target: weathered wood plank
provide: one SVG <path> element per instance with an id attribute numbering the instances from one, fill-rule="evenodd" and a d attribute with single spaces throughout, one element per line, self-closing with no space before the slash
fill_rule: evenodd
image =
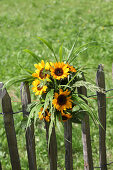
<path id="1" fill-rule="evenodd" d="M 12 169 L 13 170 L 21 170 L 20 161 L 18 152 L 17 143 L 15 129 L 14 125 L 13 114 L 12 115 L 13 111 L 12 108 L 11 101 L 10 97 L 6 90 L 7 89 L 2 90 L 4 91 L 0 90 L 0 93 L 2 93 L 0 96 L 2 96 L 2 111 L 4 114 L 4 124 L 7 138 L 9 151 L 11 161 Z M 4 87 L 3 86 L 3 84 L 1 81 L 0 83 L 0 88 Z"/>
<path id="2" fill-rule="evenodd" d="M 89 116 L 86 114 L 85 113 L 84 120 L 83 118 L 81 126 L 82 132 L 82 137 L 83 147 L 84 163 L 84 170 L 93 170 L 93 165 L 92 150 L 91 144 L 90 131 Z M 79 88 L 78 89 L 78 93 L 83 95 L 87 96 L 87 89 L 85 87 L 81 87 Z M 84 81 L 85 79 L 83 75 Z M 87 101 L 86 102 L 87 104 Z"/>
<path id="3" fill-rule="evenodd" d="M 37 170 L 36 159 L 35 147 L 35 143 L 34 128 L 34 123 L 32 122 L 30 126 L 26 129 L 26 135 L 25 133 L 26 139 L 26 145 L 28 158 L 29 166 L 29 170 Z M 25 117 L 29 115 L 29 112 L 27 112 L 27 106 L 30 102 L 31 104 L 31 100 L 29 88 L 28 84 L 22 83 L 21 84 L 21 100 L 22 104 L 23 116 Z"/>
<path id="4" fill-rule="evenodd" d="M 106 155 L 106 94 L 98 92 L 97 93 L 98 109 L 99 120 L 101 124 L 104 127 L 102 128 L 99 124 L 99 151 L 100 163 L 100 167 L 103 167 L 99 169 L 103 170 L 107 170 L 107 167 L 106 162 L 107 164 Z M 105 78 L 102 64 L 101 63 L 98 67 L 96 78 L 97 86 L 101 87 L 101 88 L 105 89 Z"/>
<path id="5" fill-rule="evenodd" d="M 57 170 L 57 143 L 56 139 L 55 126 L 53 125 L 52 131 L 50 139 L 49 150 L 49 154 L 50 166 L 50 170 Z"/>
<path id="6" fill-rule="evenodd" d="M 65 147 L 65 166 L 66 170 L 73 170 L 73 164 L 72 149 L 72 123 L 70 119 L 65 122 L 64 123 L 64 133 Z"/>
<path id="7" fill-rule="evenodd" d="M 55 126 L 53 125 L 52 131 L 51 135 L 50 140 L 48 151 L 48 153 L 50 164 L 50 170 L 57 170 L 57 142 L 56 137 Z M 47 122 L 45 122 L 46 133 L 47 147 L 48 145 L 49 131 L 49 123 Z"/>
<path id="8" fill-rule="evenodd" d="M 0 161 L 0 170 L 2 170 L 2 166 Z"/>

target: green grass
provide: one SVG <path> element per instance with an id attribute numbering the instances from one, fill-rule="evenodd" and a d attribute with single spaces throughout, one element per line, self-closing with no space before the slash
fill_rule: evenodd
<path id="1" fill-rule="evenodd" d="M 5 82 L 13 77 L 22 73 L 19 63 L 21 63 L 22 67 L 29 68 L 34 71 L 34 67 L 33 65 L 35 62 L 31 56 L 22 51 L 28 49 L 33 51 L 43 59 L 51 60 L 52 56 L 50 51 L 45 47 L 42 44 L 37 38 L 39 36 L 47 39 L 52 42 L 55 49 L 56 54 L 58 54 L 58 49 L 61 44 L 69 51 L 73 43 L 77 40 L 76 44 L 76 48 L 86 43 L 93 41 L 97 42 L 98 46 L 89 48 L 85 51 L 80 53 L 78 57 L 78 61 L 73 61 L 73 64 L 82 66 L 85 65 L 88 67 L 86 78 L 89 81 L 95 81 L 96 71 L 98 64 L 104 64 L 104 68 L 106 80 L 106 89 L 112 88 L 112 66 L 113 50 L 112 46 L 113 42 L 113 1 L 109 0 L 69 0 L 37 0 L 39 1 L 31 0 L 1 0 L 0 3 L 0 62 L 0 81 Z M 41 124 L 36 128 L 36 148 L 38 169 L 48 169 L 48 161 L 46 149 L 45 130 Z M 81 130 L 79 125 L 73 125 L 73 159 L 74 169 L 81 170 L 83 169 L 83 158 L 81 136 Z M 21 125 L 22 115 L 21 113 L 14 116 L 15 120 L 15 125 L 17 134 L 18 144 L 22 168 L 22 170 L 28 169 L 28 165 L 25 145 L 24 132 L 24 127 Z M 106 137 L 107 151 L 107 159 L 108 163 L 112 161 L 113 157 L 113 145 L 112 143 L 113 139 L 112 134 L 113 130 L 112 121 L 113 123 L 112 109 L 113 111 L 112 99 L 107 99 L 107 133 Z M 0 116 L 0 159 L 3 166 L 3 170 L 7 170 L 11 169 L 7 144 L 3 123 L 2 116 Z M 98 131 L 92 122 L 91 125 L 91 135 L 93 150 L 94 166 L 99 166 L 98 147 Z M 57 133 L 58 147 L 58 169 L 64 169 L 64 150 L 63 133 L 61 134 Z M 20 100 L 19 88 L 16 84 L 8 90 L 13 100 Z M 13 103 L 13 111 L 21 110 L 21 103 Z M 93 99 L 92 101 L 96 109 L 98 104 Z M 108 92 L 107 96 L 112 96 L 112 92 Z M 108 169 L 112 170 L 112 165 L 108 165 Z M 66 55 L 65 49 L 63 48 L 64 55 Z"/>

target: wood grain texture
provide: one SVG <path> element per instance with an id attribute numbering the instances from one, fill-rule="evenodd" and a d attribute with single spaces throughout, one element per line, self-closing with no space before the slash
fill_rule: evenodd
<path id="1" fill-rule="evenodd" d="M 50 170 L 57 170 L 57 144 L 56 137 L 55 126 L 53 125 L 52 131 L 50 139 L 49 150 L 49 154 L 50 166 Z"/>
<path id="2" fill-rule="evenodd" d="M 49 123 L 45 121 L 46 136 L 47 143 L 48 155 L 50 162 L 50 170 L 57 170 L 57 144 L 56 135 L 54 123 L 53 126 L 52 131 L 50 139 L 49 148 L 48 147 L 49 132 L 49 126 L 50 124 Z"/>
<path id="3" fill-rule="evenodd" d="M 91 144 L 90 129 L 89 118 L 88 114 L 85 114 L 84 119 L 83 118 L 81 126 L 82 132 L 82 138 L 83 148 L 84 164 L 84 170 L 93 170 L 93 165 L 92 150 Z M 84 87 L 79 87 L 78 89 L 78 93 L 83 95 L 87 96 L 87 89 Z M 83 78 L 85 81 L 85 79 L 83 74 Z M 86 103 L 88 102 L 86 101 L 85 101 Z"/>
<path id="4" fill-rule="evenodd" d="M 0 161 L 0 170 L 2 170 L 2 166 Z"/>
<path id="5" fill-rule="evenodd" d="M 1 94 L 2 98 L 2 111 L 4 114 L 4 124 L 7 138 L 9 151 L 10 157 L 12 168 L 12 170 L 21 170 L 20 161 L 18 152 L 17 143 L 15 129 L 14 124 L 13 113 L 12 115 L 13 111 L 12 108 L 11 101 L 10 97 L 5 88 L 2 92 L 2 89 L 0 92 L 2 93 L 3 92 L 4 94 Z M 1 82 L 0 85 L 1 89 L 3 86 L 3 85 Z"/>
<path id="6" fill-rule="evenodd" d="M 26 138 L 26 145 L 28 158 L 29 166 L 29 170 L 37 170 L 36 160 L 35 145 L 35 140 L 34 129 L 34 125 L 33 121 L 32 121 L 30 126 L 28 127 L 27 127 L 25 136 Z M 27 112 L 27 106 L 30 102 L 31 104 L 31 100 L 29 88 L 28 84 L 22 83 L 21 84 L 21 100 L 22 104 L 23 116 L 26 117 L 29 115 L 29 112 Z"/>
<path id="7" fill-rule="evenodd" d="M 106 94 L 98 92 L 97 93 L 98 108 L 98 112 L 99 120 L 100 122 L 103 127 L 103 129 L 99 124 L 99 153 L 100 163 L 100 167 L 103 167 L 99 169 L 103 170 L 107 170 L 107 167 L 106 162 L 107 164 L 106 155 Z M 102 88 L 105 89 L 105 78 L 102 64 L 101 63 L 98 67 L 96 78 L 97 87 L 98 86 Z"/>
<path id="8" fill-rule="evenodd" d="M 72 149 L 72 123 L 70 119 L 65 122 L 64 123 L 64 134 L 65 148 L 65 166 L 66 170 L 73 170 L 73 164 Z"/>

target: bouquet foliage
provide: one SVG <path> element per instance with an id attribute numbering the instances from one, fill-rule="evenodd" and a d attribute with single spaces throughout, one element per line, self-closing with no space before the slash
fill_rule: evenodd
<path id="1" fill-rule="evenodd" d="M 83 86 L 88 89 L 95 92 L 97 91 L 101 91 L 102 93 L 102 89 L 100 89 L 96 86 L 95 85 L 85 81 L 83 78 L 84 67 L 81 68 L 71 64 L 73 60 L 74 61 L 77 60 L 77 54 L 76 54 L 84 45 L 75 50 L 74 51 L 75 46 L 75 42 L 73 45 L 66 59 L 63 58 L 62 49 L 62 45 L 60 46 L 59 51 L 59 57 L 57 57 L 53 49 L 52 45 L 45 40 L 41 38 L 39 38 L 51 51 L 54 58 L 54 62 L 53 60 L 47 61 L 45 62 L 43 59 L 39 57 L 29 50 L 24 50 L 27 52 L 37 61 L 34 65 L 35 69 L 34 68 L 34 72 L 25 69 L 26 73 L 27 74 L 20 75 L 16 77 L 15 77 L 6 83 L 5 86 L 13 84 L 17 82 L 23 82 L 27 83 L 32 86 L 32 90 L 37 97 L 37 101 L 32 103 L 27 107 L 30 111 L 29 119 L 28 120 L 28 125 L 30 122 L 31 118 L 35 118 L 34 119 L 36 123 L 37 118 L 38 118 L 47 122 L 51 124 L 51 128 L 53 124 L 57 122 L 56 121 L 64 122 L 70 119 L 74 122 L 77 123 L 81 123 L 81 121 L 84 117 L 85 114 L 88 114 L 93 120 L 96 124 L 98 121 L 98 119 L 91 104 L 91 102 L 89 106 L 85 101 L 89 99 L 86 96 L 78 94 L 77 88 Z"/>

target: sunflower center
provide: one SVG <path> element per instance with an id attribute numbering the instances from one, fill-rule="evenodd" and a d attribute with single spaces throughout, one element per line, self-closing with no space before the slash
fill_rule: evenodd
<path id="1" fill-rule="evenodd" d="M 67 120 L 68 118 L 66 116 L 62 116 L 62 120 Z"/>
<path id="2" fill-rule="evenodd" d="M 55 73 L 58 77 L 59 76 L 63 75 L 63 71 L 62 68 L 57 68 L 55 69 Z"/>
<path id="3" fill-rule="evenodd" d="M 44 74 L 43 71 L 45 69 L 41 69 L 39 75 L 39 76 L 41 79 L 46 78 L 47 74 Z"/>
<path id="4" fill-rule="evenodd" d="M 65 95 L 59 95 L 57 101 L 59 105 L 63 105 L 67 103 L 66 102 L 67 100 Z"/>
<path id="5" fill-rule="evenodd" d="M 37 90 L 40 90 L 44 87 L 37 86 Z"/>
<path id="6" fill-rule="evenodd" d="M 48 112 L 49 111 L 45 110 L 45 116 L 48 116 Z"/>

